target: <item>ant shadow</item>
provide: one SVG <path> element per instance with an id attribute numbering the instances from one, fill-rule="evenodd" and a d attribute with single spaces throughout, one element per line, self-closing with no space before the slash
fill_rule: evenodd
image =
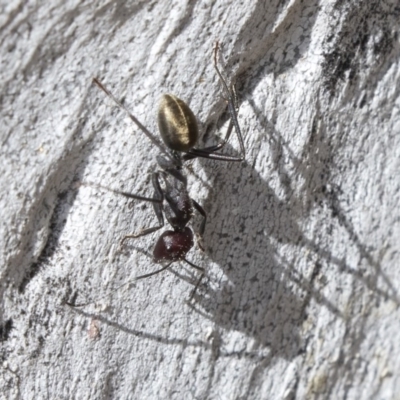
<path id="1" fill-rule="evenodd" d="M 357 235 L 353 226 L 340 205 L 340 189 L 330 183 L 330 171 L 333 166 L 333 155 L 339 146 L 339 139 L 329 138 L 323 124 L 317 128 L 322 118 L 317 108 L 314 127 L 301 156 L 289 155 L 303 181 L 301 190 L 295 190 L 291 184 L 295 177 L 288 172 L 282 162 L 282 155 L 290 152 L 289 147 L 269 121 L 261 117 L 264 113 L 251 103 L 259 122 L 258 126 L 265 126 L 270 134 L 271 154 L 265 155 L 258 154 L 257 157 L 270 157 L 285 192 L 282 199 L 262 176 L 257 173 L 249 164 L 217 163 L 207 160 L 197 160 L 207 177 L 205 181 L 209 191 L 202 204 L 208 212 L 208 220 L 205 235 L 206 256 L 221 268 L 225 276 L 215 285 L 213 281 L 215 275 L 210 275 L 196 295 L 193 309 L 212 321 L 221 328 L 241 332 L 255 340 L 253 348 L 270 348 L 269 359 L 275 356 L 292 359 L 304 350 L 301 334 L 302 325 L 307 319 L 307 309 L 312 301 L 324 306 L 337 317 L 344 319 L 341 310 L 320 292 L 317 287 L 325 269 L 333 265 L 343 272 L 352 275 L 379 297 L 397 299 L 389 280 L 384 275 L 380 266 Z M 329 218 L 346 232 L 354 246 L 379 278 L 386 283 L 386 289 L 377 286 L 378 279 L 365 278 L 341 258 L 320 242 L 318 231 L 308 236 L 300 224 L 310 210 L 325 206 L 330 212 Z M 281 44 L 279 38 L 286 25 L 292 30 L 297 26 L 289 21 L 269 38 L 270 48 L 263 43 L 263 37 L 253 39 L 252 46 L 240 54 L 247 63 L 241 63 L 243 69 L 248 70 L 248 65 L 253 63 L 252 53 L 259 59 L 262 50 L 272 53 L 271 48 L 279 48 Z M 168 344 L 187 343 L 185 339 L 163 339 L 140 331 L 132 330 L 102 317 L 94 316 L 104 322 L 130 334 Z M 295 266 L 303 261 L 279 254 L 276 245 L 296 247 L 296 253 L 302 253 L 310 268 L 302 272 Z M 252 37 L 249 30 L 254 29 L 254 18 L 264 18 L 265 3 L 259 1 L 250 24 L 242 29 L 241 38 Z M 309 45 L 306 39 L 295 60 L 288 64 L 282 61 L 278 74 L 291 68 Z M 259 79 L 277 65 L 272 62 L 269 66 L 253 67 Z M 252 357 L 255 353 L 242 352 L 231 355 Z M 286 41 L 284 48 L 290 50 L 289 34 L 285 34 Z M 318 1 L 308 1 L 312 6 L 318 5 Z M 209 347 L 207 343 L 199 341 L 198 345 Z M 84 315 L 92 316 L 79 310 L 75 311 Z M 227 154 L 232 151 L 227 143 Z M 305 34 L 310 32 L 313 20 Z M 296 7 L 301 8 L 300 2 L 296 2 Z"/>
<path id="2" fill-rule="evenodd" d="M 255 339 L 256 346 L 271 347 L 271 355 L 278 355 L 289 359 L 295 357 L 301 349 L 299 329 L 305 318 L 307 305 L 314 295 L 312 281 L 317 276 L 316 272 L 307 280 L 297 274 L 296 269 L 289 260 L 283 260 L 276 252 L 273 239 L 281 243 L 300 245 L 305 239 L 296 217 L 300 212 L 300 205 L 280 200 L 272 188 L 248 164 L 218 163 L 206 160 L 197 160 L 208 177 L 206 185 L 209 189 L 208 195 L 201 205 L 207 210 L 208 218 L 205 235 L 206 255 L 222 269 L 227 279 L 216 289 L 200 290 L 196 296 L 194 308 L 223 328 L 240 331 Z M 267 53 L 273 53 L 274 49 L 283 49 L 289 53 L 293 47 L 289 37 L 303 19 L 300 2 L 296 2 L 281 27 L 272 34 L 274 15 L 265 11 L 265 2 L 258 1 L 248 23 L 242 29 L 235 47 L 241 48 L 241 70 L 250 71 L 249 65 L 257 65 L 260 58 L 267 60 Z M 305 29 L 302 48 L 296 54 L 295 63 L 308 47 L 311 28 L 316 18 L 308 16 L 309 24 Z M 283 149 L 278 145 L 273 156 L 276 160 L 276 167 L 287 180 L 287 199 L 293 192 L 289 185 L 290 179 L 279 164 L 279 153 Z M 145 333 L 132 331 L 118 324 L 120 329 L 144 338 Z M 280 73 L 293 66 L 293 62 L 287 64 L 282 60 Z M 250 46 L 240 46 L 247 38 L 252 38 Z M 310 6 L 317 6 L 318 0 L 307 1 Z M 295 285 L 300 286 L 301 290 L 292 290 Z M 230 153 L 230 145 L 226 144 L 226 151 Z M 231 210 L 240 210 L 235 216 Z M 136 246 L 128 246 L 140 251 Z M 112 325 L 112 321 L 102 321 Z M 325 301 L 334 310 L 334 306 Z M 178 266 L 171 271 L 179 270 Z M 265 126 L 264 121 L 259 126 Z"/>
<path id="3" fill-rule="evenodd" d="M 278 196 L 268 183 L 246 162 L 216 171 L 210 162 L 199 160 L 211 183 L 209 195 L 202 203 L 208 214 L 205 242 L 206 254 L 222 270 L 224 277 L 219 277 L 220 282 L 216 284 L 212 282 L 216 275 L 209 278 L 196 294 L 193 309 L 222 328 L 242 332 L 255 340 L 254 349 L 269 347 L 268 361 L 275 356 L 292 359 L 306 350 L 300 335 L 303 325 L 308 317 L 307 307 L 313 302 L 325 307 L 336 317 L 346 321 L 343 311 L 318 289 L 325 278 L 324 271 L 334 267 L 342 273 L 349 274 L 366 289 L 372 292 L 374 298 L 390 299 L 399 305 L 399 299 L 392 284 L 361 239 L 340 205 L 340 189 L 330 182 L 331 171 L 334 167 L 334 155 L 340 147 L 339 138 L 329 137 L 317 104 L 314 122 L 308 141 L 299 157 L 293 154 L 279 133 L 265 120 L 259 121 L 259 126 L 266 126 L 269 132 L 272 152 L 268 155 L 273 161 L 273 168 L 285 190 L 284 200 Z M 349 245 L 357 250 L 360 261 L 365 261 L 372 275 L 365 278 L 359 268 L 350 266 L 344 257 L 336 256 L 323 239 L 330 238 L 332 225 L 349 237 Z M 304 232 L 300 222 L 315 209 L 320 209 L 331 222 L 324 232 L 316 231 Z M 303 183 L 300 191 L 290 184 L 296 177 L 290 175 L 282 161 L 283 153 L 288 155 Z M 290 251 L 281 256 L 276 245 L 295 248 L 293 257 L 289 259 Z M 362 332 L 354 332 L 354 343 L 361 343 Z M 250 102 L 258 118 L 264 113 Z"/>
<path id="4" fill-rule="evenodd" d="M 268 362 L 276 356 L 291 359 L 303 352 L 305 346 L 301 337 L 302 326 L 307 319 L 307 310 L 312 301 L 325 307 L 338 318 L 344 319 L 342 311 L 318 290 L 318 281 L 323 278 L 323 271 L 332 265 L 345 274 L 350 274 L 379 298 L 399 301 L 389 279 L 385 276 L 379 263 L 364 244 L 340 204 L 340 189 L 330 183 L 330 171 L 333 166 L 333 155 L 339 147 L 339 139 L 329 138 L 323 126 L 317 129 L 318 121 L 322 119 L 317 110 L 315 126 L 303 153 L 297 157 L 291 154 L 292 161 L 297 165 L 296 171 L 303 179 L 302 189 L 295 191 L 291 184 L 293 178 L 282 163 L 282 154 L 289 152 L 287 145 L 270 123 L 261 117 L 264 113 L 252 104 L 255 114 L 260 120 L 258 126 L 265 126 L 271 134 L 272 154 L 256 156 L 271 157 L 276 171 L 286 192 L 283 200 L 262 176 L 247 163 L 223 165 L 212 161 L 198 160 L 208 179 L 209 194 L 202 203 L 209 216 L 205 236 L 206 256 L 221 268 L 225 277 L 214 285 L 214 275 L 210 275 L 197 293 L 193 309 L 223 329 L 241 332 L 250 338 L 254 338 L 253 352 L 243 351 L 226 354 L 235 357 L 257 357 L 257 348 L 269 348 L 270 352 L 263 362 Z M 373 273 L 367 278 L 318 240 L 318 232 L 314 232 L 314 239 L 305 233 L 301 225 L 305 213 L 324 205 L 330 212 L 329 219 L 340 226 Z M 13 259 L 7 273 L 22 293 L 32 278 L 60 246 L 59 242 L 68 212 L 74 200 L 73 194 L 61 191 L 51 221 L 52 232 L 38 261 L 28 268 L 26 261 L 19 258 Z M 101 316 L 95 315 L 98 320 L 137 337 L 171 345 L 199 346 L 209 349 L 213 345 L 201 340 L 191 342 L 184 338 L 164 338 L 141 331 L 130 329 Z M 296 247 L 313 266 L 305 274 L 296 267 L 297 260 L 282 256 L 278 253 L 276 244 Z M 352 354 L 357 354 L 357 349 L 361 346 L 363 330 L 349 332 Z M 13 323 L 10 318 L 0 330 L 0 337 L 6 339 Z M 30 248 L 35 240 L 29 232 L 21 245 L 23 249 Z M 71 167 L 65 168 L 72 160 L 66 159 L 56 171 L 70 171 Z M 214 354 L 224 355 L 220 341 L 216 340 L 218 349 L 214 349 Z M 275 40 L 279 47 L 278 31 L 270 41 Z M 76 309 L 77 313 L 86 316 L 93 315 Z M 66 179 L 55 174 L 54 181 Z M 28 231 L 37 231 L 34 222 Z M 252 37 L 251 33 L 242 33 L 241 37 Z M 253 19 L 246 29 L 256 26 Z M 263 47 L 262 40 L 258 40 L 258 49 Z M 293 65 L 281 65 L 283 71 Z M 385 289 L 378 285 L 378 281 L 384 282 Z M 78 146 L 71 154 L 80 153 Z M 264 18 L 265 13 L 257 12 L 258 16 Z M 34 252 L 29 250 L 27 260 Z"/>
<path id="5" fill-rule="evenodd" d="M 273 188 L 248 162 L 238 163 L 226 163 L 200 159 L 196 160 L 207 177 L 204 181 L 209 191 L 207 197 L 201 201 L 208 214 L 205 236 L 206 256 L 221 268 L 225 276 L 216 285 L 213 281 L 215 276 L 211 274 L 197 292 L 192 307 L 194 311 L 214 322 L 216 326 L 227 330 L 241 332 L 254 339 L 253 351 L 232 352 L 224 355 L 238 357 L 257 357 L 257 349 L 268 348 L 270 353 L 262 362 L 268 362 L 277 356 L 287 359 L 292 359 L 303 352 L 305 345 L 301 336 L 302 326 L 308 317 L 307 309 L 312 301 L 325 307 L 338 318 L 344 319 L 342 311 L 318 290 L 319 280 L 324 280 L 323 271 L 333 266 L 345 273 L 351 274 L 379 297 L 397 299 L 389 281 L 383 274 L 379 263 L 375 261 L 361 240 L 340 206 L 339 198 L 340 190 L 330 183 L 330 171 L 334 166 L 333 157 L 340 147 L 339 138 L 328 137 L 318 105 L 309 138 L 300 155 L 294 155 L 282 137 L 266 119 L 259 118 L 264 114 L 250 101 L 260 126 L 267 127 L 271 144 L 271 153 L 267 155 L 273 162 L 273 170 L 277 175 L 284 190 L 284 196 L 279 197 Z M 376 280 L 366 279 L 320 241 L 321 232 L 305 233 L 301 225 L 306 215 L 316 208 L 324 208 L 330 210 L 328 218 L 344 228 L 359 253 L 387 284 L 387 290 L 379 288 Z M 93 317 L 130 334 L 164 343 L 187 344 L 185 339 L 166 339 L 144 332 L 130 329 L 103 317 L 75 310 L 79 314 Z M 290 183 L 297 177 L 290 174 L 282 160 L 284 155 L 288 157 L 303 181 L 300 191 Z M 278 254 L 277 245 L 296 247 L 295 255 L 301 253 L 306 261 Z M 198 340 L 196 345 L 209 348 L 210 344 Z M 228 143 L 225 148 L 227 155 L 234 151 Z M 297 264 L 309 266 L 306 271 L 298 268 Z M 249 161 L 255 152 L 250 149 Z M 136 246 L 129 246 L 140 251 Z"/>
<path id="6" fill-rule="evenodd" d="M 199 160 L 204 170 L 218 190 L 210 190 L 209 195 L 203 202 L 203 206 L 209 212 L 205 236 L 206 258 L 210 259 L 221 268 L 225 277 L 217 284 L 212 284 L 213 276 L 199 290 L 195 297 L 194 309 L 224 329 L 242 332 L 255 339 L 254 350 L 260 347 L 268 347 L 271 351 L 268 358 L 275 356 L 291 359 L 299 353 L 301 345 L 299 329 L 304 319 L 304 312 L 310 297 L 306 298 L 292 288 L 290 267 L 285 268 L 276 251 L 269 237 L 273 236 L 278 242 L 298 243 L 302 235 L 289 205 L 279 200 L 274 192 L 246 161 L 240 165 L 232 165 L 216 174 L 210 163 Z M 285 237 L 281 236 L 282 232 L 291 232 Z"/>
<path id="7" fill-rule="evenodd" d="M 194 310 L 209 319 L 222 328 L 244 332 L 247 336 L 255 338 L 254 351 L 227 352 L 219 348 L 218 353 L 226 356 L 258 358 L 256 347 L 267 347 L 271 349 L 270 357 L 276 355 L 289 359 L 295 357 L 301 349 L 299 327 L 303 323 L 305 310 L 312 296 L 294 292 L 290 287 L 296 278 L 295 268 L 283 266 L 283 260 L 279 259 L 268 236 L 275 236 L 280 242 L 297 243 L 302 236 L 289 205 L 277 199 L 275 193 L 248 163 L 217 162 L 203 159 L 196 159 L 208 177 L 206 186 L 210 189 L 207 198 L 201 202 L 208 214 L 205 236 L 206 254 L 203 266 L 207 269 L 206 259 L 210 257 L 224 272 L 229 281 L 217 285 L 219 289 L 209 289 L 211 279 L 205 279 L 191 305 Z M 188 344 L 186 339 L 169 339 L 127 327 L 104 316 L 86 312 L 79 309 L 72 309 L 78 314 L 93 318 L 135 336 L 168 344 Z M 181 271 L 181 266 L 174 263 L 170 271 L 183 279 L 191 281 L 187 274 L 175 271 Z M 134 250 L 149 256 L 148 252 L 139 245 L 129 244 L 129 251 Z M 249 208 L 249 198 L 264 199 L 258 208 L 253 205 Z M 291 234 L 285 238 L 279 236 L 284 230 L 282 224 L 290 229 Z M 196 345 L 208 349 L 212 344 L 199 340 Z M 228 142 L 223 153 L 231 154 L 235 152 Z M 234 257 L 229 253 L 233 248 L 240 257 Z M 303 282 L 303 293 L 311 286 Z M 212 242 L 218 243 L 218 248 L 211 245 Z M 232 210 L 241 210 L 233 215 Z M 265 218 L 271 222 L 264 223 Z"/>
<path id="8" fill-rule="evenodd" d="M 248 162 L 238 163 L 228 163 L 197 159 L 207 179 L 203 179 L 209 191 L 206 198 L 200 201 L 207 211 L 208 217 L 204 238 L 206 251 L 203 266 L 207 267 L 207 257 L 222 269 L 224 277 L 219 277 L 219 282 L 215 283 L 216 275 L 212 272 L 198 290 L 191 306 L 193 310 L 225 330 L 241 332 L 254 340 L 252 351 L 227 352 L 222 347 L 222 341 L 215 341 L 221 346 L 213 351 L 224 356 L 257 358 L 259 349 L 268 348 L 268 356 L 261 360 L 263 365 L 276 357 L 291 359 L 304 352 L 305 345 L 301 336 L 302 326 L 308 317 L 307 309 L 312 301 L 325 307 L 338 318 L 344 319 L 342 311 L 318 290 L 319 280 L 324 280 L 323 271 L 333 265 L 343 272 L 351 274 L 378 296 L 397 300 L 389 281 L 383 274 L 379 263 L 375 261 L 356 233 L 341 207 L 338 198 L 340 190 L 330 183 L 330 170 L 334 167 L 333 156 L 340 146 L 337 138 L 328 138 L 318 106 L 308 141 L 299 157 L 293 154 L 281 136 L 267 120 L 260 118 L 263 112 L 250 102 L 256 116 L 260 119 L 258 125 L 267 127 L 271 144 L 271 153 L 267 155 L 273 162 L 273 170 L 277 174 L 284 189 L 284 198 L 278 196 L 273 188 Z M 304 232 L 301 223 L 305 216 L 317 207 L 330 210 L 329 218 L 345 229 L 353 244 L 374 270 L 387 284 L 387 290 L 380 289 L 377 284 L 378 279 L 365 279 L 343 259 L 337 256 L 319 241 L 320 232 L 312 232 L 309 236 Z M 105 317 L 75 309 L 76 313 L 94 318 L 135 336 L 168 344 L 189 344 L 185 338 L 164 338 L 141 331 L 128 328 Z M 303 183 L 300 191 L 290 184 L 296 178 L 290 175 L 282 160 L 284 154 L 288 155 Z M 277 245 L 296 247 L 296 254 L 304 254 L 305 261 L 278 254 Z M 209 349 L 212 344 L 199 340 L 194 345 Z M 224 147 L 227 154 L 234 152 L 229 143 Z M 296 266 L 305 262 L 309 268 L 305 271 Z M 250 149 L 248 159 L 252 159 L 255 152 Z M 173 265 L 171 273 L 181 267 Z M 139 246 L 131 246 L 137 251 L 141 251 Z"/>

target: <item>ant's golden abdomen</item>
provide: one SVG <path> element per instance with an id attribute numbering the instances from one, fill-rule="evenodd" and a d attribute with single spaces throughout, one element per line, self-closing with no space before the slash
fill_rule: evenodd
<path id="1" fill-rule="evenodd" d="M 175 96 L 166 93 L 161 99 L 158 114 L 158 123 L 160 134 L 167 147 L 173 150 L 181 152 L 187 152 L 196 144 L 198 137 L 198 127 L 196 118 L 194 114 L 187 104 Z"/>

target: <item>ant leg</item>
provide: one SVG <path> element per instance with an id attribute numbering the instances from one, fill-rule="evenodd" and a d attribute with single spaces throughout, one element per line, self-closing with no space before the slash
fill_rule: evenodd
<path id="1" fill-rule="evenodd" d="M 200 152 L 204 151 L 208 153 L 214 152 L 223 148 L 228 141 L 231 135 L 233 128 L 234 125 L 233 124 L 231 120 L 230 123 L 224 139 L 217 145 L 204 148 L 205 149 L 195 149 L 198 150 Z"/>
<path id="2" fill-rule="evenodd" d="M 197 235 L 197 242 L 200 249 L 200 250 L 204 251 L 203 238 L 207 217 L 206 213 L 202 206 L 192 199 L 193 204 L 196 210 L 200 213 L 203 218 L 203 219 L 201 223 L 199 231 Z"/>
<path id="3" fill-rule="evenodd" d="M 210 154 L 219 150 L 223 148 L 228 141 L 231 135 L 233 128 L 233 122 L 231 121 L 228 127 L 225 137 L 219 144 L 201 149 L 191 149 L 196 153 L 187 153 L 182 156 L 183 161 L 187 161 L 199 157 L 208 158 L 209 154 Z"/>
<path id="4" fill-rule="evenodd" d="M 115 190 L 98 184 L 94 184 L 89 182 L 81 182 L 80 185 L 83 186 L 88 186 L 101 189 L 112 192 L 119 195 L 126 196 L 124 197 L 140 200 L 146 201 L 154 203 L 162 203 L 162 200 L 155 198 L 150 198 L 138 195 L 132 194 L 127 192 Z"/>
<path id="5" fill-rule="evenodd" d="M 171 261 L 170 263 L 160 269 L 153 272 L 136 277 L 135 280 L 138 280 L 150 277 L 159 273 L 169 268 L 172 263 Z"/>
<path id="6" fill-rule="evenodd" d="M 152 181 L 156 197 L 154 198 L 146 198 L 141 196 L 131 195 L 126 196 L 146 201 L 152 202 L 155 213 L 159 223 L 158 226 L 145 229 L 140 231 L 139 233 L 127 235 L 122 238 L 120 244 L 121 248 L 127 239 L 133 239 L 150 234 L 160 229 L 164 226 L 164 219 L 163 214 L 162 203 L 164 198 L 164 194 L 161 188 L 159 181 L 159 173 L 155 172 L 152 176 Z"/>
<path id="7" fill-rule="evenodd" d="M 201 149 L 194 149 L 196 152 L 196 154 L 203 154 L 204 157 L 206 157 L 211 153 L 215 152 L 223 148 L 227 142 L 228 142 L 232 132 L 234 125 L 233 121 L 231 120 L 228 127 L 225 137 L 218 145 L 211 146 Z M 231 91 L 233 98 L 236 112 L 238 111 L 238 107 L 236 89 L 234 85 L 231 85 Z M 184 161 L 185 160 L 189 160 L 195 158 L 195 156 L 193 155 L 187 155 L 183 156 Z"/>
<path id="8" fill-rule="evenodd" d="M 154 232 L 155 232 L 163 227 L 165 225 L 159 225 L 161 226 L 153 227 L 141 230 L 139 233 L 131 234 L 125 236 L 121 239 L 120 243 L 120 247 L 122 247 L 127 239 L 135 239 L 140 237 L 145 236 Z"/>
<path id="9" fill-rule="evenodd" d="M 139 120 L 109 91 L 97 78 L 93 78 L 93 82 L 109 97 L 116 103 L 118 107 L 122 109 L 135 124 L 150 140 L 153 144 L 157 146 L 160 151 L 168 158 L 173 161 L 170 154 L 166 150 L 160 141 L 154 137 L 154 136 Z"/>
<path id="10" fill-rule="evenodd" d="M 193 298 L 205 274 L 205 269 L 194 264 L 184 258 L 183 261 L 185 261 L 187 264 L 201 272 L 200 278 L 198 280 L 189 298 L 189 302 Z"/>
<path id="11" fill-rule="evenodd" d="M 221 147 L 219 145 L 211 147 L 211 151 L 209 148 L 201 149 L 190 149 L 184 159 L 190 159 L 199 157 L 222 161 L 228 161 L 239 162 L 244 160 L 245 156 L 245 149 L 243 139 L 237 117 L 238 104 L 235 87 L 234 85 L 228 86 L 218 67 L 217 57 L 219 48 L 219 43 L 217 42 L 214 49 L 214 67 L 222 84 L 222 88 L 228 102 L 228 110 L 231 117 L 231 121 L 228 130 L 225 141 Z M 231 125 L 235 128 L 236 134 L 238 138 L 240 147 L 240 157 L 230 156 L 215 152 L 219 149 L 224 146 L 226 142 L 229 138 L 232 130 Z"/>
<path id="12" fill-rule="evenodd" d="M 120 245 L 122 246 L 124 241 L 129 238 L 135 238 L 149 234 L 156 231 L 164 226 L 164 222 L 162 208 L 162 204 L 164 196 L 158 181 L 158 174 L 157 172 L 153 174 L 152 179 L 156 194 L 160 198 L 151 198 L 112 189 L 106 187 L 101 185 L 95 184 L 88 182 L 81 183 L 82 186 L 89 186 L 106 190 L 125 197 L 137 200 L 145 201 L 153 203 L 153 207 L 155 211 L 157 218 L 159 222 L 159 226 L 150 228 L 143 230 L 137 234 L 128 235 L 123 238 Z"/>
<path id="13" fill-rule="evenodd" d="M 241 132 L 239 124 L 237 119 L 238 103 L 236 89 L 235 85 L 233 83 L 229 88 L 219 69 L 217 64 L 217 58 L 219 47 L 219 42 L 217 41 L 215 45 L 214 52 L 214 66 L 222 84 L 223 90 L 227 97 L 228 105 L 228 109 L 231 116 L 231 120 L 233 123 L 239 142 L 241 150 L 242 160 L 244 159 L 245 155 L 245 149 Z"/>
<path id="14" fill-rule="evenodd" d="M 117 287 L 114 291 L 117 291 L 123 288 L 123 287 L 131 285 L 134 282 L 138 280 L 146 278 L 157 274 L 169 268 L 172 263 L 172 262 L 162 268 L 154 272 L 139 276 Z M 67 305 L 74 308 L 83 307 L 99 301 L 108 297 L 111 294 L 109 294 L 96 299 L 98 300 L 91 301 L 84 303 L 75 304 L 71 302 L 65 301 L 63 303 Z"/>
<path id="15" fill-rule="evenodd" d="M 209 154 L 219 150 L 223 148 L 227 142 L 228 142 L 232 132 L 234 125 L 233 121 L 231 120 L 230 122 L 224 139 L 217 145 L 212 146 L 201 149 L 196 149 L 196 152 L 200 154 L 201 153 L 206 153 L 205 156 L 206 158 L 208 153 Z M 231 84 L 231 91 L 235 108 L 237 114 L 238 111 L 238 104 L 236 90 L 235 85 Z M 190 159 L 194 158 L 193 156 L 189 158 L 187 159 Z M 186 157 L 183 158 L 186 159 Z"/>

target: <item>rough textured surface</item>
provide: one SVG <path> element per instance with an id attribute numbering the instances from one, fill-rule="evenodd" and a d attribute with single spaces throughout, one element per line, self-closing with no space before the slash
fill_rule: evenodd
<path id="1" fill-rule="evenodd" d="M 400 387 L 399 243 L 400 233 L 400 76 L 399 4 L 396 0 L 348 1 L 287 0 L 283 1 L 146 1 L 101 1 L 3 2 L 0 15 L 1 159 L 1 265 L 0 386 L 5 399 L 129 398 L 134 399 L 399 399 Z M 98 75 L 151 131 L 156 132 L 156 107 L 162 93 L 170 92 L 187 101 L 198 117 L 202 134 L 199 147 L 216 143 L 214 127 L 226 129 L 226 108 L 211 61 L 212 45 L 218 38 L 223 45 L 222 53 L 228 75 L 237 82 L 240 107 L 239 117 L 248 153 L 242 165 L 196 159 L 188 168 L 190 194 L 206 208 L 209 218 L 205 234 L 205 254 L 194 248 L 187 258 L 207 269 L 207 277 L 190 306 L 186 303 L 196 274 L 179 264 L 166 272 L 115 291 L 123 282 L 157 268 L 149 256 L 158 234 L 132 241 L 122 252 L 119 246 L 121 236 L 157 222 L 150 206 L 95 187 L 81 186 L 76 182 L 88 182 L 149 196 L 157 151 L 142 133 L 90 81 Z M 78 302 L 98 301 L 80 309 L 70 309 L 63 301 L 74 299 Z M 239 145 L 234 137 L 225 150 L 234 155 Z M 201 219 L 194 218 L 195 230 Z"/>

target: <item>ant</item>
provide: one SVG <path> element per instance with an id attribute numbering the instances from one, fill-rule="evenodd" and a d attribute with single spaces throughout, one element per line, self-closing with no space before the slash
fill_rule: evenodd
<path id="1" fill-rule="evenodd" d="M 218 41 L 214 48 L 214 67 L 222 85 L 223 92 L 226 98 L 231 119 L 225 137 L 219 144 L 201 149 L 194 148 L 198 138 L 198 127 L 195 115 L 187 104 L 175 96 L 168 94 L 163 95 L 158 112 L 158 126 L 164 145 L 119 101 L 115 97 L 97 78 L 92 79 L 94 83 L 121 108 L 163 154 L 156 158 L 161 169 L 152 174 L 152 182 L 154 189 L 154 197 L 146 197 L 115 190 L 111 191 L 129 198 L 152 203 L 158 221 L 158 225 L 140 231 L 134 234 L 126 235 L 121 241 L 121 246 L 129 239 L 135 239 L 156 232 L 165 226 L 164 217 L 174 230 L 168 230 L 162 233 L 155 245 L 153 252 L 153 260 L 163 265 L 162 269 L 136 277 L 134 281 L 155 275 L 169 268 L 172 263 L 178 261 L 183 261 L 193 268 L 200 272 L 200 276 L 193 290 L 189 300 L 193 297 L 205 273 L 204 268 L 196 265 L 186 259 L 186 255 L 194 244 L 193 231 L 187 226 L 195 210 L 201 215 L 203 219 L 198 232 L 198 246 L 203 251 L 202 239 L 205 229 L 207 216 L 205 211 L 194 199 L 190 198 L 187 188 L 187 179 L 183 172 L 183 162 L 197 158 L 204 158 L 221 161 L 240 162 L 245 159 L 245 149 L 237 117 L 238 104 L 234 85 L 228 86 L 218 67 L 217 59 L 219 47 Z M 241 150 L 239 157 L 226 155 L 219 152 L 230 138 L 233 128 L 235 128 Z M 74 305 L 74 307 L 81 307 L 91 303 Z M 104 189 L 111 190 L 99 185 L 93 185 Z"/>

